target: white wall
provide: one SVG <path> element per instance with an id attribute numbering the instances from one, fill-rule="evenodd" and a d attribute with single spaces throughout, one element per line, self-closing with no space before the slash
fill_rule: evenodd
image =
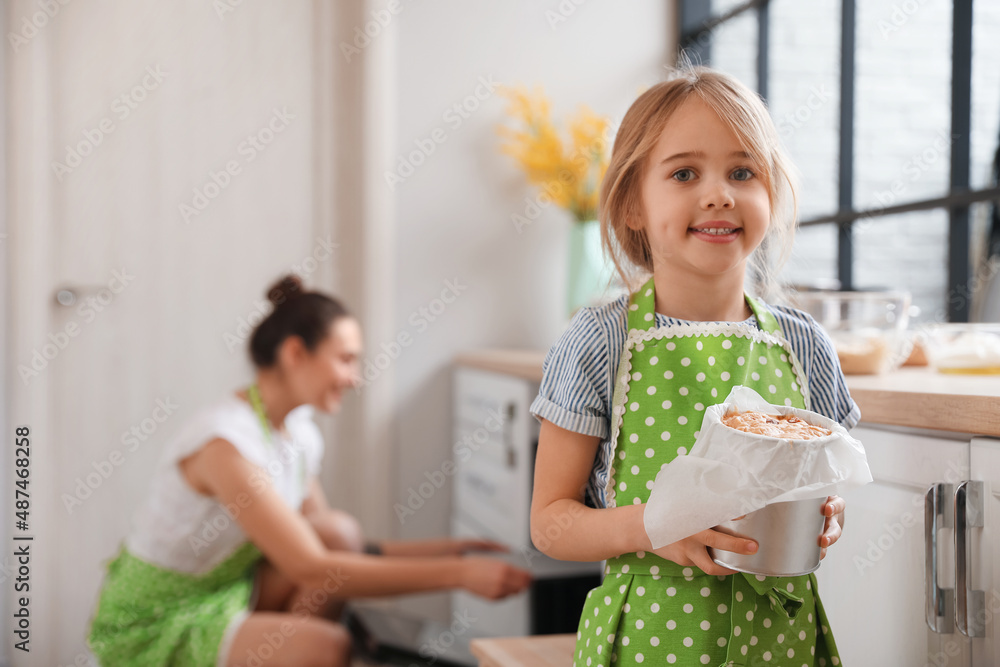
<path id="1" fill-rule="evenodd" d="M 542 85 L 551 98 L 554 115 L 561 119 L 582 103 L 618 121 L 642 88 L 660 80 L 664 64 L 675 49 L 674 3 L 655 0 L 622 3 L 609 0 L 478 2 L 406 3 L 397 20 L 396 154 L 407 154 L 440 127 L 447 137 L 414 173 L 385 197 L 394 197 L 396 213 L 395 319 L 398 331 L 412 333 L 414 343 L 403 351 L 396 365 L 397 418 L 394 497 L 400 502 L 451 454 L 451 362 L 460 351 L 492 347 L 547 349 L 565 326 L 564 295 L 569 214 L 550 206 L 535 223 L 518 233 L 510 217 L 525 214 L 526 198 L 537 196 L 510 157 L 500 153 L 496 125 L 503 120 L 506 103 L 496 92 L 486 97 L 461 125 L 445 115 L 453 105 L 474 94 L 483 79 L 506 84 Z M 396 529 L 405 538 L 447 534 L 450 506 L 447 486 Z M 430 306 L 446 287 L 446 281 L 458 281 L 463 289 L 433 322 L 421 324 L 420 308 Z M 423 598 L 413 605 L 428 608 Z"/>

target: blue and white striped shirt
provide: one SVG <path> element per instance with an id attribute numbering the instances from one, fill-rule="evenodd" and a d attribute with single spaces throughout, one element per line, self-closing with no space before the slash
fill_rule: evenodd
<path id="1" fill-rule="evenodd" d="M 538 395 L 529 410 L 539 421 L 545 419 L 564 429 L 602 438 L 590 480 L 590 492 L 600 508 L 606 506 L 604 491 L 613 454 L 613 444 L 611 440 L 612 387 L 627 335 L 627 310 L 629 294 L 602 306 L 581 308 L 572 319 L 566 330 L 547 353 L 543 366 L 543 377 Z M 781 330 L 801 364 L 808 383 L 812 410 L 840 423 L 846 428 L 853 428 L 860 420 L 860 409 L 851 398 L 831 340 L 811 316 L 797 309 L 763 304 L 775 317 Z M 656 312 L 654 325 L 661 327 L 685 322 Z M 757 327 L 756 318 L 752 316 L 744 323 Z"/>

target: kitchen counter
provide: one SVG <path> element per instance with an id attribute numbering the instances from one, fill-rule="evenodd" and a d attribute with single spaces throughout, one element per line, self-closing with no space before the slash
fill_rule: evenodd
<path id="1" fill-rule="evenodd" d="M 527 637 L 518 637 L 491 639 L 472 639 L 470 650 L 479 659 L 481 667 L 509 667 L 527 665 L 542 667 L 564 667 L 571 664 L 576 640 L 575 634 L 562 634 Z"/>
<path id="2" fill-rule="evenodd" d="M 852 397 L 861 408 L 863 421 L 869 423 L 958 432 L 976 435 L 1000 436 L 1000 376 L 951 375 L 941 374 L 929 368 L 905 368 L 887 375 L 846 376 Z M 460 354 L 455 361 L 459 365 L 502 373 L 538 382 L 542 380 L 542 364 L 546 352 L 533 350 L 505 350 L 493 349 Z"/>

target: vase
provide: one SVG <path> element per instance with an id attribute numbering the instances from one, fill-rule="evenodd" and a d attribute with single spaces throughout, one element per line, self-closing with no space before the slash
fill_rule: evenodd
<path id="1" fill-rule="evenodd" d="M 569 236 L 569 246 L 567 294 L 567 314 L 571 318 L 580 307 L 597 305 L 601 303 L 609 290 L 614 273 L 614 265 L 605 255 L 601 242 L 600 222 L 596 219 L 583 222 L 572 222 Z"/>

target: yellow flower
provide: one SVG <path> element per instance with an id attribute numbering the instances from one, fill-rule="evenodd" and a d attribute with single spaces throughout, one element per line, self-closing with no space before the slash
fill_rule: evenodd
<path id="1" fill-rule="evenodd" d="M 531 92 L 523 87 L 513 89 L 504 88 L 500 91 L 509 101 L 507 113 L 516 123 L 516 129 L 502 124 L 498 131 L 506 140 L 500 149 L 517 160 L 531 183 L 538 185 L 553 202 L 567 210 L 580 222 L 595 219 L 597 215 L 600 185 L 608 165 L 608 151 L 607 140 L 608 122 L 583 105 L 569 123 L 569 141 L 565 144 L 550 116 L 550 104 L 543 91 L 537 87 Z"/>

